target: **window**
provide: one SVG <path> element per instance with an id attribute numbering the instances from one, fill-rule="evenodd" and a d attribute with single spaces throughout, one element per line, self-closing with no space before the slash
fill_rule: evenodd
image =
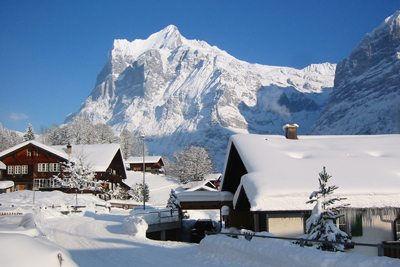
<path id="1" fill-rule="evenodd" d="M 38 163 L 38 172 L 48 172 L 48 164 L 46 163 Z"/>
<path id="2" fill-rule="evenodd" d="M 7 173 L 12 175 L 15 174 L 28 174 L 28 165 L 16 165 L 12 166 L 8 166 L 8 170 Z"/>
<path id="3" fill-rule="evenodd" d="M 50 163 L 49 166 L 49 171 L 52 172 L 58 172 L 60 171 L 59 164 L 57 163 Z"/>
<path id="4" fill-rule="evenodd" d="M 8 166 L 8 172 L 6 173 L 10 174 L 14 174 L 14 166 Z"/>
<path id="5" fill-rule="evenodd" d="M 28 174 L 28 165 L 22 165 L 22 174 Z"/>
<path id="6" fill-rule="evenodd" d="M 31 150 L 27 150 L 27 156 L 30 157 L 32 156 L 32 151 Z"/>
<path id="7" fill-rule="evenodd" d="M 39 155 L 39 150 L 36 150 L 35 152 L 35 156 L 38 157 Z"/>
<path id="8" fill-rule="evenodd" d="M 14 174 L 21 174 L 21 165 L 15 165 L 14 170 Z"/>

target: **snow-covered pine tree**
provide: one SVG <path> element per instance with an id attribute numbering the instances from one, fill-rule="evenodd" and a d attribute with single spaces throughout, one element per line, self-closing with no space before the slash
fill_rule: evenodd
<path id="1" fill-rule="evenodd" d="M 128 195 L 135 201 L 138 202 L 142 202 L 143 200 L 143 191 L 146 191 L 145 192 L 145 202 L 148 202 L 150 198 L 149 192 L 149 188 L 147 184 L 145 182 L 144 190 L 143 189 L 143 183 L 136 183 L 134 187 L 134 188 L 131 189 L 127 191 Z"/>
<path id="2" fill-rule="evenodd" d="M 310 200 L 305 203 L 316 203 L 310 217 L 306 222 L 306 231 L 308 235 L 308 239 L 315 240 L 339 242 L 351 242 L 347 234 L 339 229 L 336 225 L 336 220 L 343 216 L 338 214 L 338 210 L 349 204 L 338 205 L 330 206 L 337 202 L 345 199 L 346 198 L 331 197 L 334 191 L 339 188 L 335 185 L 331 186 L 326 185 L 331 177 L 326 171 L 325 167 L 323 167 L 323 171 L 319 174 L 319 190 L 312 192 L 309 198 Z M 305 245 L 313 246 L 320 250 L 333 251 L 339 251 L 344 252 L 344 244 L 316 243 L 309 242 Z"/>
<path id="3" fill-rule="evenodd" d="M 114 199 L 125 199 L 127 196 L 127 191 L 122 187 L 118 184 L 117 185 L 114 189 L 110 189 L 105 193 L 107 194 L 109 198 Z"/>
<path id="4" fill-rule="evenodd" d="M 26 141 L 35 140 L 35 135 L 34 130 L 31 124 L 28 124 L 28 126 L 26 132 L 23 137 L 25 142 Z"/>
<path id="5" fill-rule="evenodd" d="M 169 195 L 169 197 L 166 208 L 177 209 L 181 209 L 180 203 L 178 199 L 177 195 L 173 189 L 171 189 L 171 191 Z"/>
<path id="6" fill-rule="evenodd" d="M 61 183 L 62 186 L 68 188 L 72 189 L 76 189 L 76 205 L 78 205 L 78 200 L 77 193 L 85 190 L 89 190 L 93 192 L 102 192 L 104 188 L 103 187 L 104 181 L 96 180 L 95 177 L 95 173 L 92 166 L 89 163 L 85 162 L 85 159 L 83 155 L 79 155 L 73 159 L 69 159 L 67 162 L 63 163 L 63 169 L 62 171 L 63 177 L 58 176 L 54 176 L 55 180 Z"/>

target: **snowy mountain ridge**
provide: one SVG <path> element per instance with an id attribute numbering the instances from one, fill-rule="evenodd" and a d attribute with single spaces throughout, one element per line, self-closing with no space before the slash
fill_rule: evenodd
<path id="1" fill-rule="evenodd" d="M 365 36 L 356 48 L 351 52 L 350 56 L 337 65 L 334 90 L 326 107 L 310 131 L 311 134 L 383 134 L 400 133 L 400 110 L 399 106 L 400 100 L 400 10 L 389 17 L 377 28 Z"/>
<path id="2" fill-rule="evenodd" d="M 175 26 L 171 25 L 143 40 L 115 40 L 107 61 L 97 78 L 95 87 L 78 112 L 67 117 L 66 122 L 79 113 L 85 116 L 95 123 L 105 123 L 112 126 L 117 133 L 124 129 L 146 134 L 146 142 L 151 153 L 168 154 L 191 145 L 208 147 L 216 158 L 220 168 L 226 151 L 228 137 L 234 132 L 243 132 L 273 134 L 283 134 L 282 125 L 293 122 L 301 125 L 299 131 L 305 134 L 318 117 L 322 108 L 326 103 L 332 91 L 335 69 L 336 65 L 328 63 L 311 65 L 301 70 L 287 67 L 279 67 L 248 63 L 237 59 L 222 50 L 203 41 L 189 40 L 183 37 Z"/>

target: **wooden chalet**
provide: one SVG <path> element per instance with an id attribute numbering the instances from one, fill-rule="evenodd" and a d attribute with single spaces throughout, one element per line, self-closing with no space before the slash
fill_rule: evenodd
<path id="1" fill-rule="evenodd" d="M 125 159 L 125 164 L 128 169 L 132 171 L 143 171 L 143 160 L 145 161 L 145 171 L 157 174 L 160 173 L 164 173 L 163 167 L 164 163 L 161 156 L 146 156 L 145 155 L 144 160 L 143 157 L 129 157 L 126 161 Z"/>
<path id="2" fill-rule="evenodd" d="M 84 145 L 68 146 L 48 146 L 35 141 L 27 141 L 0 152 L 0 159 L 6 167 L 2 179 L 15 182 L 15 190 L 32 190 L 33 188 L 41 190 L 52 190 L 57 189 L 67 191 L 54 181 L 53 177 L 61 174 L 63 163 L 67 162 L 70 158 L 72 162 L 79 155 L 83 155 L 84 161 L 91 166 L 96 174 L 95 178 L 106 181 L 111 188 L 119 184 L 123 186 L 122 180 L 126 179 L 126 175 L 122 155 L 118 144 Z"/>

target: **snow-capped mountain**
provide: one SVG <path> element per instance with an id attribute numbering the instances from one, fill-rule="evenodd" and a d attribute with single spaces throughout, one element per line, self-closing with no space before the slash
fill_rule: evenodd
<path id="1" fill-rule="evenodd" d="M 105 123 L 112 126 L 118 132 L 126 129 L 139 133 L 145 133 L 150 153 L 161 154 L 168 154 L 191 145 L 210 148 L 221 170 L 230 134 L 237 132 L 244 132 L 268 134 L 283 134 L 282 125 L 294 122 L 300 125 L 299 132 L 306 133 L 317 119 L 331 94 L 336 64 L 327 63 L 312 65 L 301 70 L 285 67 L 278 67 L 253 64 L 238 60 L 227 53 L 203 41 L 189 40 L 183 37 L 175 26 L 171 25 L 146 39 L 130 42 L 126 40 L 115 40 L 107 61 L 97 78 L 95 87 L 78 112 L 67 117 L 66 122 L 78 114 L 85 115 L 95 123 Z"/>
<path id="2" fill-rule="evenodd" d="M 337 65 L 334 89 L 331 97 L 326 107 L 318 120 L 312 128 L 309 134 L 379 134 L 400 133 L 400 11 L 397 11 L 394 15 L 390 16 L 377 28 L 369 34 L 367 34 L 349 56 Z"/>

